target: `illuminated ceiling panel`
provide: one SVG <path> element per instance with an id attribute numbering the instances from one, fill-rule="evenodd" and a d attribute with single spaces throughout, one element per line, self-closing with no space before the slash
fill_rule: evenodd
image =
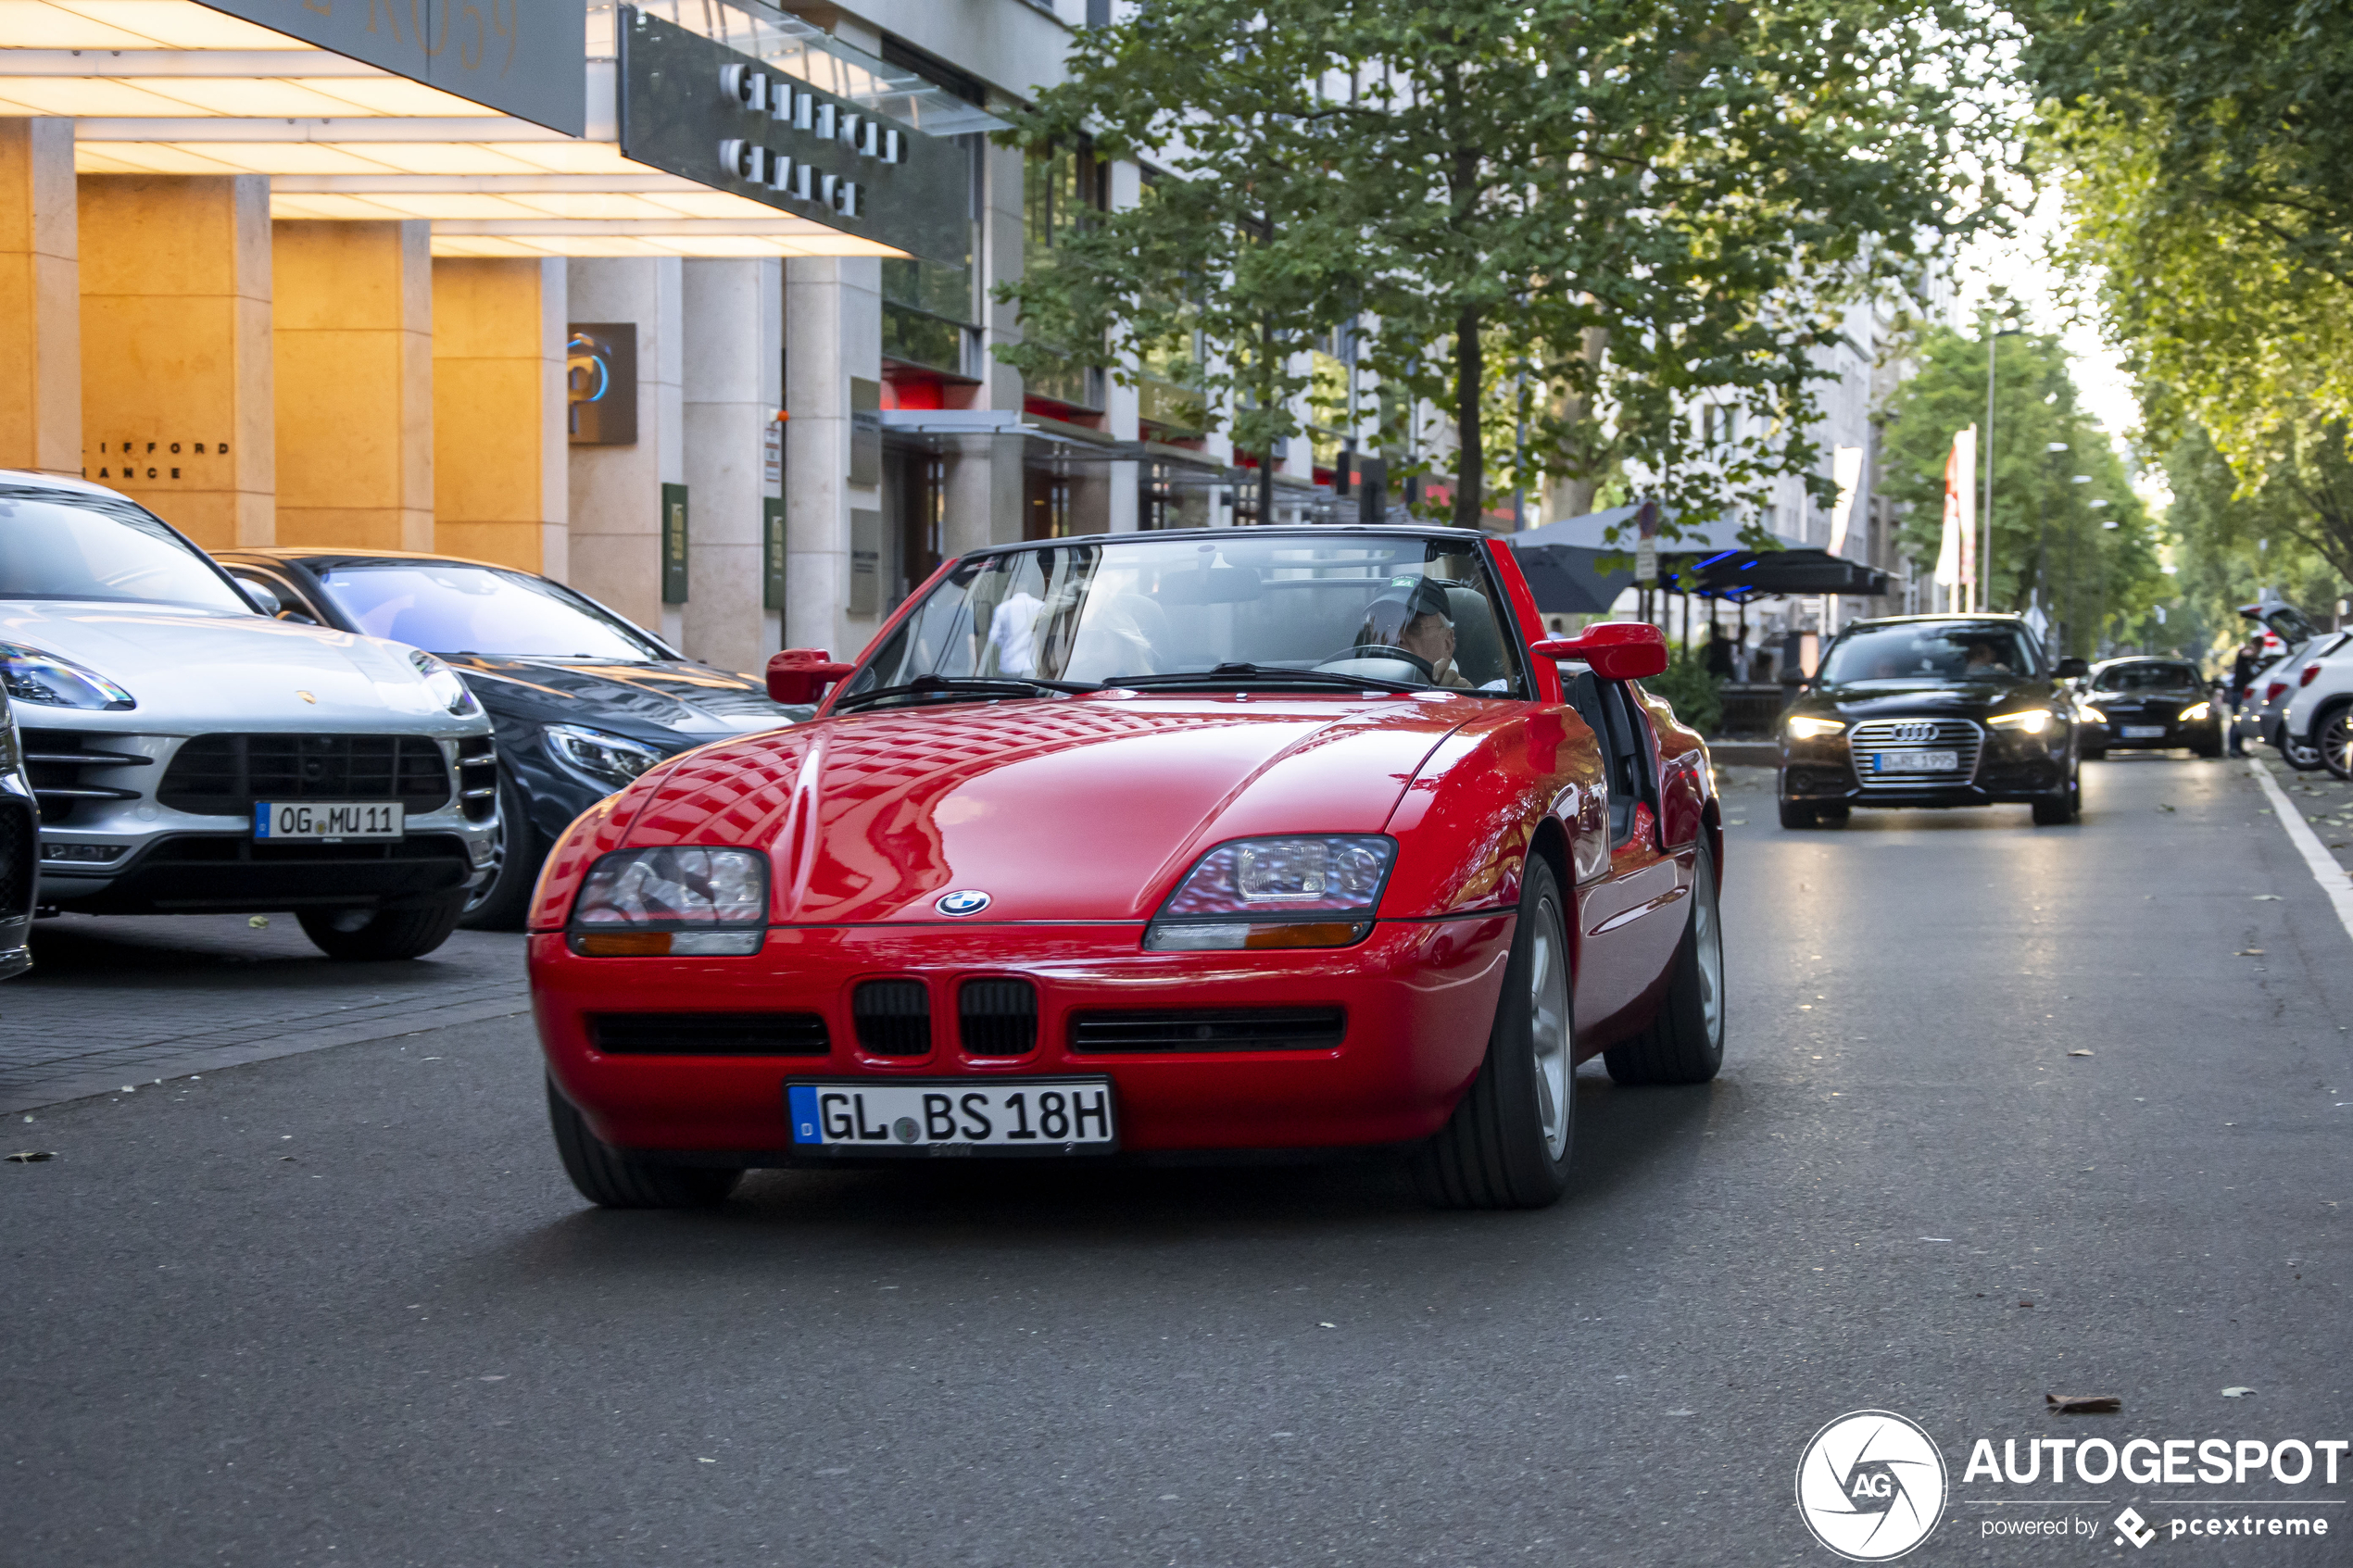
<path id="1" fill-rule="evenodd" d="M 480 113 L 479 105 L 427 85 L 386 73 L 375 77 L 296 78 L 301 83 L 357 107 L 359 112 L 379 115 L 430 117 L 456 117 Z"/>
<path id="2" fill-rule="evenodd" d="M 308 44 L 189 0 L 44 0 L 52 7 L 168 47 L 233 49 L 280 48 L 308 49 Z"/>
<path id="3" fill-rule="evenodd" d="M 147 36 L 109 26 L 41 0 L 0 0 L 0 35 L 16 46 L 33 48 L 122 49 L 154 47 L 157 41 Z"/>
<path id="4" fill-rule="evenodd" d="M 235 174 L 252 171 L 240 166 L 229 164 L 193 149 L 164 143 L 76 143 L 76 168 L 78 173 Z"/>
<path id="5" fill-rule="evenodd" d="M 30 77 L 0 77 L 0 97 L 33 115 L 75 118 L 101 116 L 119 117 L 154 117 L 184 115 L 188 108 L 177 99 L 157 94 L 132 83 L 97 78 L 73 79 Z"/>

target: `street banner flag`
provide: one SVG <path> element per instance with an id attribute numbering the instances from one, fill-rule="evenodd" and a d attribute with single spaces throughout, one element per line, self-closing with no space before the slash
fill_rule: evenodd
<path id="1" fill-rule="evenodd" d="M 1833 507 L 1829 553 L 1833 556 L 1843 556 L 1849 534 L 1852 516 L 1862 470 L 1865 453 L 1862 447 L 1843 446 L 1835 449 L 1833 456 L 1833 477 L 1838 492 Z"/>
<path id="2" fill-rule="evenodd" d="M 1934 575 L 1936 583 L 1947 591 L 1946 608 L 1955 610 L 1970 608 L 1969 589 L 1975 579 L 1975 558 L 1973 516 L 1975 428 L 1973 424 L 1956 435 L 1945 467 L 1943 534 Z"/>

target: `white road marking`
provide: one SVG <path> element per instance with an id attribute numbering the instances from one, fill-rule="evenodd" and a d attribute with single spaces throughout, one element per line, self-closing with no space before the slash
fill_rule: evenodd
<path id="1" fill-rule="evenodd" d="M 2323 893 L 2328 897 L 2349 938 L 2353 936 L 2353 881 L 2334 860 L 2259 759 L 2250 759 L 2247 766 L 2273 805 L 2276 817 L 2308 865 Z"/>

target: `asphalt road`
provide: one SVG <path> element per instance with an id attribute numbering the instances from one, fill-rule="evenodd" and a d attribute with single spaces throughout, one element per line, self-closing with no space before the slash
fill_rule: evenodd
<path id="1" fill-rule="evenodd" d="M 1735 794 L 1726 895 L 1734 1033 L 1723 1077 L 1701 1090 L 1620 1090 L 1582 1075 L 1578 1191 L 1530 1215 L 1433 1214 L 1383 1169 L 1113 1173 L 1031 1167 L 760 1176 L 712 1215 L 604 1214 L 581 1204 L 555 1165 L 526 1022 L 495 1019 L 302 1054 L 9 1119 L 7 1144 L 59 1156 L 0 1168 L 7 1330 L 0 1355 L 0 1561 L 14 1568 L 119 1564 L 1827 1564 L 1792 1499 L 1799 1453 L 1824 1422 L 1862 1407 L 1901 1411 L 1941 1444 L 1956 1499 L 1912 1562 L 2138 1561 L 2106 1523 L 2129 1502 L 2153 1521 L 2291 1512 L 2334 1520 L 2328 1540 L 2162 1540 L 2150 1554 L 2220 1564 L 2353 1562 L 2353 1462 L 2329 1486 L 2007 1486 L 1960 1474 L 1975 1437 L 2353 1438 L 2347 1241 L 2353 1187 L 2353 947 L 2242 765 L 2130 758 L 2091 769 L 2081 827 L 2033 830 L 2023 810 L 1860 815 L 1848 829 L 1784 834 L 1762 794 Z M 2097 1524 L 2071 1540 L 1988 1536 L 1986 1522 L 2065 1517 Z M 2050 1393 L 2120 1396 L 2116 1416 L 2048 1417 Z"/>

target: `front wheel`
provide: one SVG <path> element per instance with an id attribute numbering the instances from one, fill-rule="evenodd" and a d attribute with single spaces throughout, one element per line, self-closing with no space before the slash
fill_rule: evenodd
<path id="1" fill-rule="evenodd" d="M 1562 898 L 1550 865 L 1539 856 L 1529 856 L 1517 922 L 1486 1058 L 1443 1128 L 1424 1145 L 1416 1159 L 1416 1176 L 1433 1205 L 1458 1209 L 1535 1209 L 1554 1204 L 1567 1188 L 1574 1135 L 1574 1032 L 1567 927 Z"/>
<path id="2" fill-rule="evenodd" d="M 2325 757 L 2321 747 L 2309 741 L 2299 740 L 2288 733 L 2283 724 L 2279 736 L 2280 743 L 2278 749 L 2283 759 L 2291 769 L 2299 771 L 2318 771 L 2325 766 Z"/>
<path id="3" fill-rule="evenodd" d="M 740 1182 L 742 1170 L 721 1167 L 666 1165 L 640 1160 L 598 1138 L 579 1113 L 550 1080 L 547 1085 L 551 1129 L 565 1172 L 582 1196 L 600 1207 L 617 1209 L 678 1209 L 711 1207 L 724 1200 Z"/>
<path id="4" fill-rule="evenodd" d="M 1675 957 L 1669 988 L 1651 1023 L 1642 1032 L 1604 1054 L 1612 1080 L 1624 1085 L 1694 1085 L 1711 1081 L 1720 1070 L 1726 1032 L 1723 955 L 1717 878 L 1708 849 L 1704 842 L 1697 852 L 1688 926 Z"/>
<path id="5" fill-rule="evenodd" d="M 497 812 L 492 866 L 487 877 L 472 895 L 459 922 L 467 929 L 513 931 L 522 929 L 529 901 L 547 847 L 530 821 L 522 794 L 502 768 L 497 785 Z"/>
<path id="6" fill-rule="evenodd" d="M 362 961 L 403 960 L 421 957 L 441 947 L 454 932 L 466 907 L 467 896 L 460 892 L 431 904 L 411 909 L 303 910 L 296 917 L 306 935 L 331 959 Z"/>

